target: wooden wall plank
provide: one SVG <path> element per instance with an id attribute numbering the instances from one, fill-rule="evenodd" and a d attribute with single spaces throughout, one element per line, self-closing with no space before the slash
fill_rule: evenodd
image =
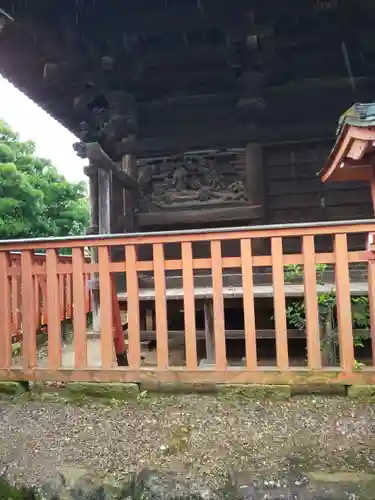
<path id="1" fill-rule="evenodd" d="M 352 321 L 349 272 L 348 261 L 347 234 L 335 234 L 335 248 L 336 266 L 335 270 L 337 302 L 337 311 L 338 329 L 340 349 L 340 362 L 342 369 L 346 372 L 351 372 L 354 368 L 354 351 L 353 340 Z"/>
<path id="2" fill-rule="evenodd" d="M 222 264 L 221 241 L 211 241 L 212 278 L 213 296 L 214 331 L 215 343 L 216 367 L 217 370 L 225 370 L 227 365 L 226 351 L 225 332 L 224 302 L 223 295 Z"/>
<path id="3" fill-rule="evenodd" d="M 100 332 L 101 346 L 101 365 L 102 369 L 112 368 L 113 362 L 113 355 L 114 351 L 113 346 L 113 329 L 112 306 L 112 296 L 111 279 L 109 271 L 109 247 L 101 247 L 98 249 L 99 281 L 100 309 L 100 318 L 101 328 Z"/>
<path id="4" fill-rule="evenodd" d="M 244 322 L 245 330 L 246 365 L 249 370 L 255 370 L 257 367 L 256 327 L 255 322 L 255 308 L 253 290 L 253 273 L 252 254 L 251 239 L 242 239 L 240 243 L 241 247 L 242 273 L 243 297 Z"/>
<path id="5" fill-rule="evenodd" d="M 183 269 L 182 267 L 182 272 L 184 292 L 184 314 L 185 336 L 186 358 L 186 365 L 188 369 L 196 369 L 198 361 L 197 358 L 196 330 L 195 305 L 194 288 L 192 244 L 189 242 L 182 242 L 181 246 Z"/>
<path id="6" fill-rule="evenodd" d="M 322 365 L 321 360 L 320 337 L 320 331 L 318 307 L 317 296 L 316 271 L 316 259 L 314 237 L 310 235 L 303 237 L 304 292 L 305 296 L 304 299 L 306 315 L 307 353 L 308 351 L 308 365 L 311 370 L 320 369 Z"/>
<path id="7" fill-rule="evenodd" d="M 272 274 L 274 298 L 274 310 L 276 337 L 276 347 L 277 365 L 280 370 L 288 370 L 289 366 L 287 332 L 286 309 L 284 286 L 284 270 L 282 241 L 282 237 L 272 237 L 271 242 L 272 268 Z"/>
<path id="8" fill-rule="evenodd" d="M 47 309 L 49 321 L 48 326 L 48 365 L 50 369 L 58 369 L 61 365 L 62 346 L 61 341 L 61 301 L 63 301 L 61 280 L 62 276 L 57 274 L 58 257 L 55 249 L 48 249 L 46 252 L 46 287 L 48 299 L 47 304 Z"/>
<path id="9" fill-rule="evenodd" d="M 72 282 L 73 300 L 73 325 L 74 335 L 73 339 L 74 343 L 75 361 L 75 368 L 82 369 L 87 368 L 87 342 L 86 319 L 86 309 L 85 296 L 86 292 L 85 287 L 85 277 L 83 269 L 84 259 L 82 249 L 76 248 L 72 250 L 72 265 L 73 269 L 72 280 L 68 280 Z"/>
<path id="10" fill-rule="evenodd" d="M 154 271 L 155 291 L 156 332 L 157 340 L 157 365 L 159 369 L 163 369 L 167 368 L 169 363 L 168 358 L 168 332 L 167 315 L 166 292 L 166 288 L 164 264 L 164 253 L 163 244 L 154 244 L 153 247 Z"/>
<path id="11" fill-rule="evenodd" d="M 140 342 L 140 321 L 139 298 L 139 290 L 138 277 L 136 269 L 137 263 L 136 249 L 134 245 L 127 245 L 125 248 L 126 272 L 126 286 L 128 299 L 127 302 L 128 338 L 128 358 L 129 366 L 134 369 L 139 368 L 141 363 Z"/>
<path id="12" fill-rule="evenodd" d="M 333 144 L 324 140 L 317 140 L 313 142 L 287 143 L 263 147 L 263 159 L 265 179 L 265 190 L 267 194 L 267 223 L 287 223 L 309 221 L 332 220 L 348 220 L 371 217 L 372 213 L 371 199 L 369 186 L 364 183 L 340 183 L 322 184 L 316 174 L 324 163 Z M 361 203 L 357 204 L 360 198 Z"/>
<path id="13" fill-rule="evenodd" d="M 7 369 L 11 366 L 12 358 L 12 331 L 11 303 L 11 294 L 10 281 L 8 275 L 8 270 L 9 264 L 7 252 L 0 252 L 0 316 L 1 320 L 0 337 L 0 369 Z"/>
<path id="14" fill-rule="evenodd" d="M 37 364 L 36 355 L 36 322 L 34 304 L 33 266 L 33 256 L 31 250 L 24 250 L 21 254 L 21 297 L 22 319 L 22 349 L 23 367 L 26 369 L 34 368 Z"/>

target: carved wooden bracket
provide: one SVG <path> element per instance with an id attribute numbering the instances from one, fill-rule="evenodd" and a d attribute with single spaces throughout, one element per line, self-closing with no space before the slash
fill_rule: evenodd
<path id="1" fill-rule="evenodd" d="M 138 182 L 132 177 L 122 170 L 119 169 L 114 161 L 104 152 L 99 143 L 87 143 L 86 148 L 87 156 L 91 164 L 98 168 L 101 168 L 112 173 L 117 179 L 125 188 L 134 190 L 139 191 Z"/>

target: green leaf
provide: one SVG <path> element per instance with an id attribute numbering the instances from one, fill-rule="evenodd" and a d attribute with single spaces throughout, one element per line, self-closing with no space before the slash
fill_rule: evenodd
<path id="1" fill-rule="evenodd" d="M 21 142 L 18 135 L 4 121 L 0 120 L 0 239 L 38 237 L 78 235 L 83 234 L 89 222 L 89 215 L 85 184 L 81 182 L 77 183 L 70 183 L 61 175 L 48 159 L 40 158 L 35 155 L 35 145 L 32 141 Z"/>

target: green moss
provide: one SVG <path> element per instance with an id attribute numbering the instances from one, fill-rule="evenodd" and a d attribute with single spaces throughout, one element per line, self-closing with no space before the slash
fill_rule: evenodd
<path id="1" fill-rule="evenodd" d="M 75 400 L 90 397 L 112 400 L 111 399 L 119 400 L 136 399 L 139 395 L 140 391 L 138 385 L 133 383 L 101 383 L 89 382 L 85 383 L 81 382 L 74 382 L 67 384 L 66 391 L 68 396 Z"/>
<path id="2" fill-rule="evenodd" d="M 37 500 L 39 497 L 35 493 L 35 492 L 30 489 L 24 488 L 17 488 L 13 487 L 4 479 L 0 477 L 0 499 L 13 500 L 28 500 L 33 499 Z"/>
<path id="3" fill-rule="evenodd" d="M 267 399 L 280 401 L 284 401 L 290 399 L 291 393 L 291 387 L 288 385 L 250 385 L 245 384 L 241 385 L 222 385 L 217 385 L 218 396 L 227 400 L 233 398 L 237 399 L 262 400 Z"/>
<path id="4" fill-rule="evenodd" d="M 0 396 L 16 396 L 21 395 L 28 391 L 27 383 L 22 382 L 8 381 L 0 381 Z"/>
<path id="5" fill-rule="evenodd" d="M 190 440 L 192 429 L 190 425 L 180 425 L 172 427 L 169 443 L 168 450 L 169 454 L 173 454 L 182 453 L 188 448 Z"/>
<path id="6" fill-rule="evenodd" d="M 346 387 L 342 385 L 330 384 L 302 384 L 296 385 L 291 386 L 291 395 L 313 395 L 340 396 L 346 396 Z"/>
<path id="7" fill-rule="evenodd" d="M 140 388 L 141 392 L 146 391 L 151 393 L 180 394 L 205 393 L 211 394 L 217 392 L 216 385 L 214 384 L 190 383 L 181 383 L 177 382 L 169 383 L 152 381 L 152 382 L 141 383 Z"/>
<path id="8" fill-rule="evenodd" d="M 348 387 L 348 396 L 350 399 L 354 399 L 367 402 L 371 402 L 375 403 L 375 385 L 354 385 L 356 386 L 352 386 Z"/>

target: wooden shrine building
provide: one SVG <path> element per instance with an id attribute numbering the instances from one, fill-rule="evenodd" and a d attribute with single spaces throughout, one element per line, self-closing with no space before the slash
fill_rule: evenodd
<path id="1" fill-rule="evenodd" d="M 109 157 L 139 184 L 138 194 L 127 202 L 125 218 L 122 206 L 122 184 L 113 176 L 111 232 L 161 230 L 197 227 L 284 223 L 363 218 L 371 216 L 371 201 L 368 189 L 361 186 L 324 186 L 317 175 L 333 144 L 337 118 L 355 102 L 372 101 L 375 72 L 375 41 L 372 35 L 375 6 L 365 0 L 310 0 L 282 1 L 150 0 L 114 2 L 66 0 L 61 10 L 56 1 L 42 0 L 33 3 L 4 0 L 1 13 L 0 68 L 2 74 L 81 138 L 75 149 L 82 157 L 88 155 L 84 144 L 98 142 Z"/>
<path id="2" fill-rule="evenodd" d="M 157 368 L 166 371 L 169 336 L 174 332 L 185 336 L 185 364 L 193 372 L 205 356 L 221 371 L 227 363 L 225 339 L 243 339 L 247 369 L 256 367 L 257 338 L 270 339 L 276 346 L 275 362 L 281 371 L 288 369 L 288 339 L 307 342 L 309 369 L 321 369 L 316 294 L 320 287 L 335 285 L 342 304 L 338 319 L 341 367 L 344 373 L 355 365 L 350 318 L 342 312 L 350 308 L 350 294 L 367 294 L 367 259 L 361 254 L 374 224 L 370 183 L 348 176 L 347 182 L 323 183 L 320 174 L 335 144 L 338 117 L 355 103 L 375 101 L 375 3 L 368 0 L 145 0 L 25 1 L 3 0 L 0 10 L 0 72 L 80 138 L 74 147 L 78 155 L 89 160 L 85 172 L 90 186 L 91 222 L 87 238 L 72 242 L 72 249 L 93 245 L 93 263 L 82 263 L 77 251 L 67 274 L 91 271 L 95 307 L 100 298 L 103 349 L 107 369 L 111 316 L 102 310 L 110 306 L 108 273 L 115 276 L 117 300 L 128 305 L 130 367 L 140 367 L 140 341 L 157 339 Z M 293 296 L 305 301 L 307 324 L 303 334 L 288 327 L 285 307 Z M 284 273 L 286 266 L 303 266 L 303 280 L 287 284 Z M 316 283 L 316 264 L 330 265 L 326 284 Z M 196 350 L 196 339 L 206 338 L 205 355 Z M 83 343 L 74 351 L 84 366 Z M 12 242 L 2 250 L 23 250 Z M 55 252 L 63 242 L 50 243 Z M 245 375 L 240 380 L 262 380 Z M 81 294 L 81 280 L 76 291 Z"/>

